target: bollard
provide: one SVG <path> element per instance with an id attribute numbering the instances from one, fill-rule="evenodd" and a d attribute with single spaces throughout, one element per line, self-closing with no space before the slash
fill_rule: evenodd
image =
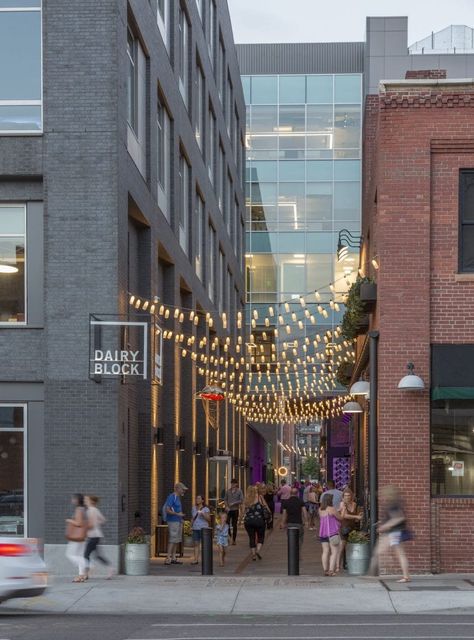
<path id="1" fill-rule="evenodd" d="M 202 531 L 201 553 L 202 561 L 202 575 L 213 575 L 213 528 L 203 528 Z"/>
<path id="2" fill-rule="evenodd" d="M 288 576 L 299 576 L 299 538 L 300 532 L 299 528 L 293 527 L 289 527 L 287 532 L 288 538 Z"/>

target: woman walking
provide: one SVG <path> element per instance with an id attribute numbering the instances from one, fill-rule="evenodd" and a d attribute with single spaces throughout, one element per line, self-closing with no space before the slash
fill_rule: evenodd
<path id="1" fill-rule="evenodd" d="M 249 538 L 249 544 L 252 555 L 252 560 L 256 561 L 257 557 L 262 560 L 260 553 L 265 537 L 265 511 L 269 511 L 264 500 L 255 486 L 248 486 L 244 503 L 245 508 L 244 525 Z"/>
<path id="2" fill-rule="evenodd" d="M 322 564 L 325 576 L 335 576 L 338 557 L 338 550 L 341 541 L 339 533 L 341 517 L 333 506 L 333 498 L 332 494 L 325 493 L 321 498 L 320 517 L 320 541 L 322 545 Z"/>
<path id="3" fill-rule="evenodd" d="M 66 557 L 78 568 L 78 573 L 72 581 L 76 583 L 83 582 L 87 579 L 86 572 L 86 562 L 84 556 L 85 544 L 87 528 L 87 522 L 85 514 L 84 495 L 77 493 L 72 496 L 71 503 L 74 508 L 74 515 L 70 518 L 66 519 L 66 538 L 68 542 L 66 550 Z"/>
<path id="4" fill-rule="evenodd" d="M 377 571 L 381 555 L 390 549 L 394 550 L 400 565 L 402 572 L 402 578 L 397 581 L 400 583 L 406 583 L 411 581 L 409 571 L 408 560 L 403 547 L 404 542 L 409 540 L 413 537 L 407 528 L 407 522 L 403 507 L 402 499 L 398 488 L 392 486 L 388 486 L 383 488 L 380 492 L 383 504 L 382 517 L 382 521 L 378 527 L 379 537 L 375 547 L 369 570 L 369 575 L 375 575 Z"/>
<path id="5" fill-rule="evenodd" d="M 263 496 L 266 504 L 271 514 L 271 519 L 267 524 L 267 529 L 269 530 L 273 529 L 274 516 L 275 508 L 275 501 L 274 503 L 275 495 L 275 486 L 271 483 L 266 483 L 266 490 L 264 496 Z"/>
<path id="6" fill-rule="evenodd" d="M 87 508 L 87 518 L 88 522 L 87 539 L 84 555 L 86 563 L 86 574 L 85 579 L 88 579 L 90 567 L 90 555 L 94 552 L 97 560 L 109 568 L 107 579 L 110 579 L 114 573 L 109 561 L 100 554 L 98 546 L 103 536 L 102 525 L 107 521 L 97 506 L 99 501 L 98 497 L 90 495 L 85 497 L 85 504 Z"/>
<path id="7" fill-rule="evenodd" d="M 196 565 L 199 563 L 200 550 L 202 537 L 202 529 L 207 528 L 210 526 L 211 519 L 210 510 L 205 504 L 202 495 L 196 495 L 195 504 L 192 508 L 192 534 L 194 558 L 191 564 Z"/>
<path id="8" fill-rule="evenodd" d="M 339 508 L 339 512 L 342 518 L 340 531 L 341 541 L 337 566 L 337 571 L 341 571 L 345 566 L 345 551 L 349 535 L 354 530 L 359 529 L 362 518 L 362 510 L 356 503 L 353 491 L 347 487 L 343 491 L 343 498 Z"/>

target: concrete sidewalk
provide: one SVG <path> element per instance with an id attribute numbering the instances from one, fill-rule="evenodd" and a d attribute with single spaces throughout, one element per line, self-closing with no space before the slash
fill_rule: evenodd
<path id="1" fill-rule="evenodd" d="M 402 614 L 436 612 L 466 613 L 474 615 L 474 576 L 417 576 L 407 585 L 398 584 L 395 578 L 373 579 L 342 577 L 331 578 L 289 577 L 158 577 L 154 576 L 138 577 L 121 576 L 109 581 L 97 578 L 83 584 L 74 584 L 63 578 L 57 578 L 45 594 L 37 598 L 12 600 L 2 604 L 2 609 L 53 613 L 154 614 L 162 614 L 178 611 L 182 614 L 254 614 L 271 615 L 285 613 L 297 614 L 334 613 L 340 614 L 375 613 L 398 613 Z"/>

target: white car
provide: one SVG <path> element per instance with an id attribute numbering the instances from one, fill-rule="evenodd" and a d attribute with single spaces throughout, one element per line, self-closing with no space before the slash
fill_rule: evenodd
<path id="1" fill-rule="evenodd" d="M 39 553 L 36 539 L 22 539 L 11 537 L 0 537 L 0 602 L 13 598 L 24 597 L 31 597 L 40 595 L 45 591 L 47 584 L 47 575 L 46 566 Z"/>

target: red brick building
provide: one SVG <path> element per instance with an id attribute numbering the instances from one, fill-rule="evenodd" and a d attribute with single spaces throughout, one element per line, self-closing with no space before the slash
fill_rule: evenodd
<path id="1" fill-rule="evenodd" d="M 365 109 L 362 271 L 377 281 L 377 303 L 370 320 L 370 328 L 379 330 L 378 373 L 378 488 L 392 483 L 402 489 L 411 526 L 417 538 L 407 546 L 412 572 L 474 572 L 474 357 L 474 84 L 472 80 L 449 80 L 439 71 L 419 72 L 405 80 L 381 82 L 379 95 L 368 96 Z M 423 391 L 408 391 L 397 388 L 410 361 L 426 385 Z M 355 377 L 368 367 L 367 336 L 359 336 Z M 360 418 L 362 441 L 367 442 L 367 412 Z M 393 562 L 387 558 L 381 573 L 393 572 Z M 362 463 L 367 461 L 366 452 L 361 452 Z"/>

